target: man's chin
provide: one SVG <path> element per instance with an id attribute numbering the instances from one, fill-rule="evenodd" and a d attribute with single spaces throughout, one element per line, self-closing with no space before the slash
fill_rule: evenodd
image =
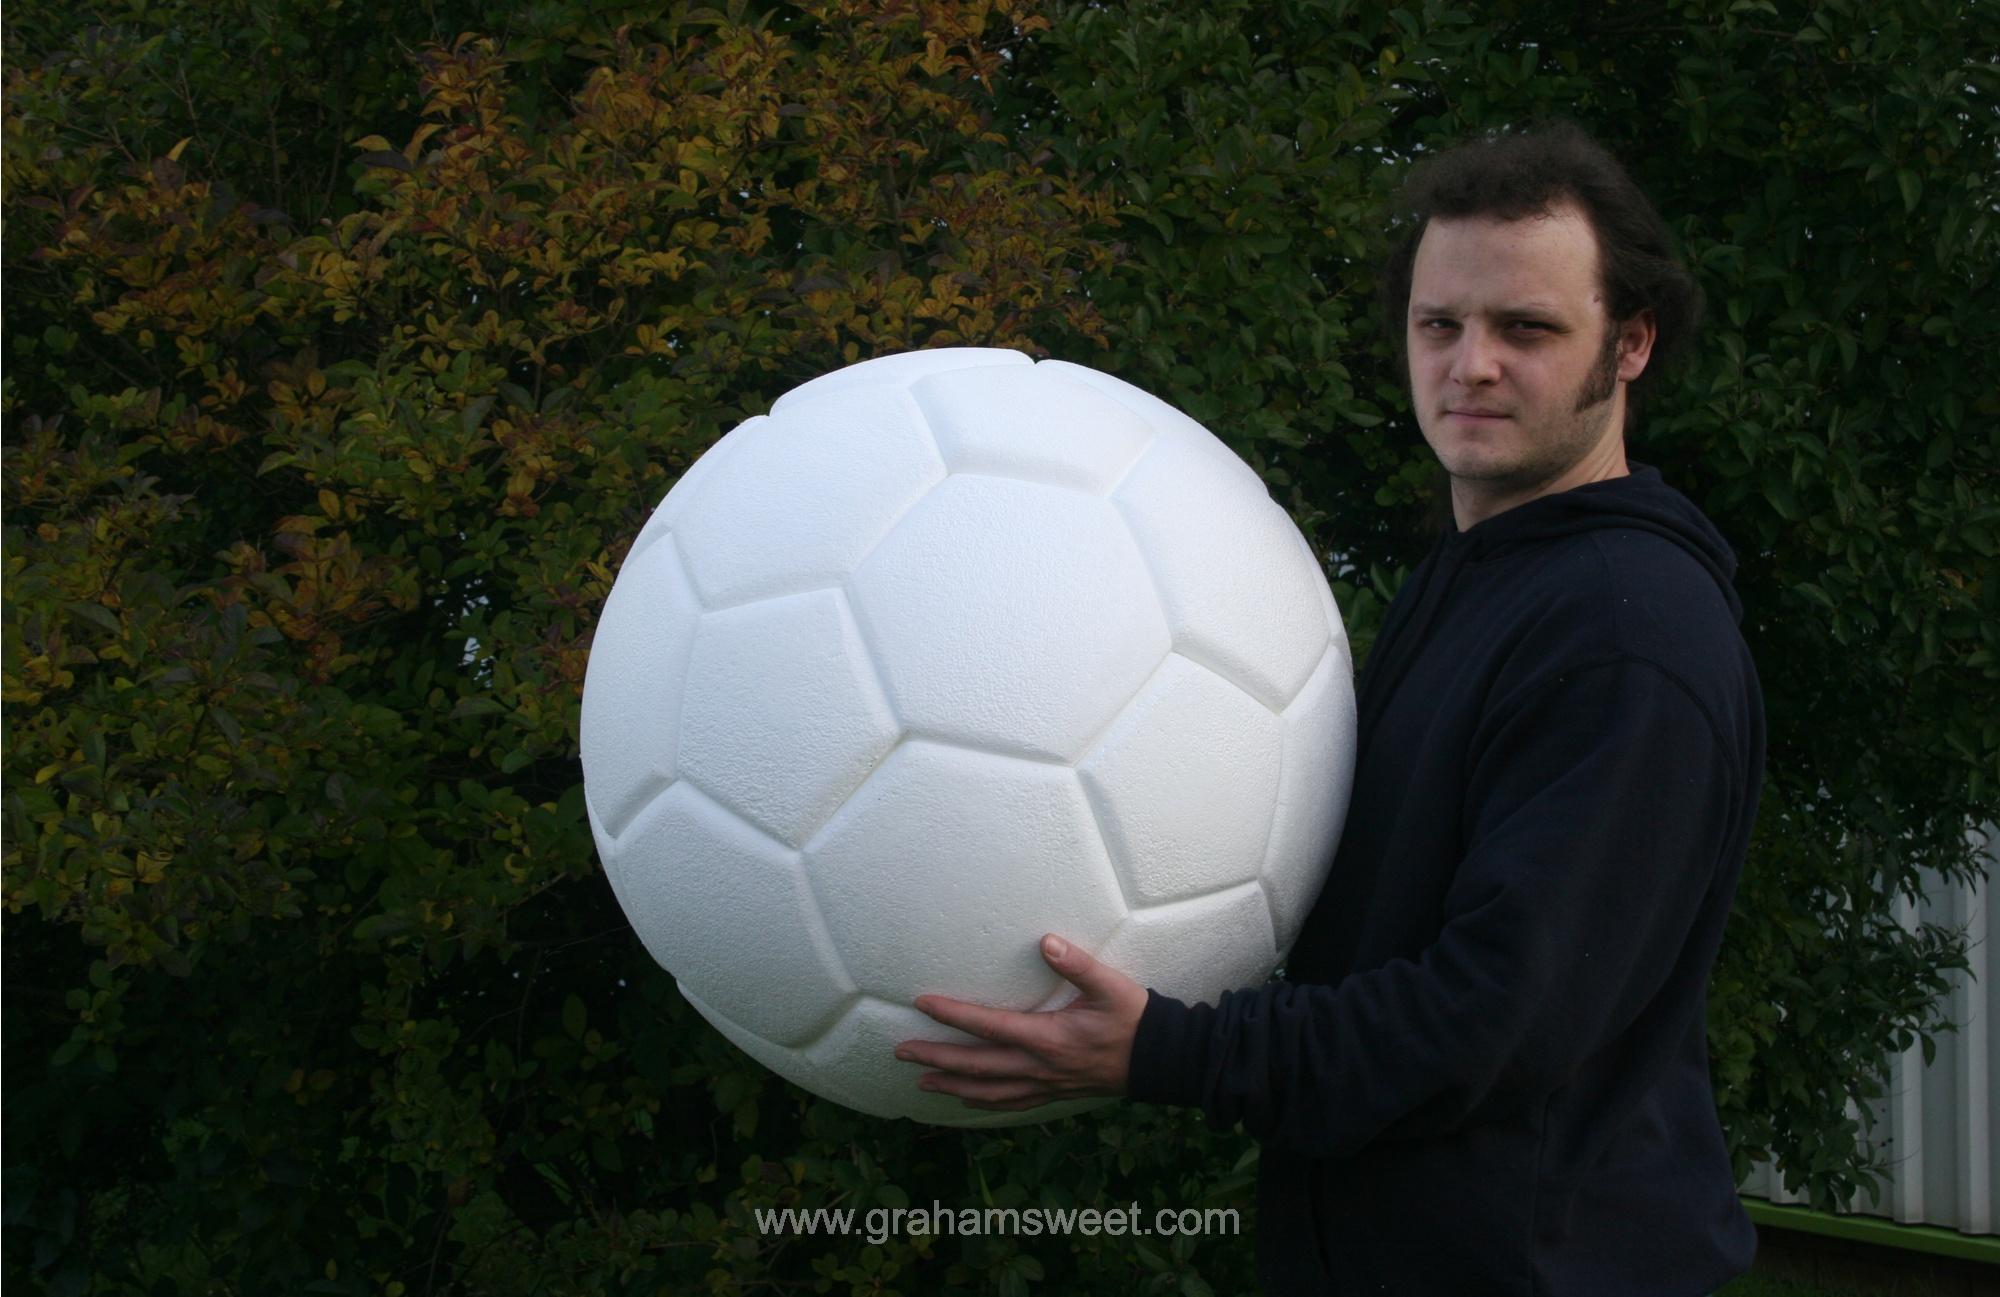
<path id="1" fill-rule="evenodd" d="M 1453 481 L 1486 489 L 1508 489 L 1523 486 L 1532 486 L 1547 479 L 1540 466 L 1526 464 L 1504 457 L 1469 454 L 1453 456 L 1450 460 L 1442 461 L 1447 474 Z"/>
<path id="2" fill-rule="evenodd" d="M 1493 458 L 1464 457 L 1445 465 L 1447 475 L 1456 488 L 1468 495 L 1488 500 L 1515 500 L 1540 494 L 1563 476 L 1573 465 L 1553 464 Z"/>

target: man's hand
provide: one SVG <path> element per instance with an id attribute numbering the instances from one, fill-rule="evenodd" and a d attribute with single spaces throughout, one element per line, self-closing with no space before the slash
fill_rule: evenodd
<path id="1" fill-rule="evenodd" d="M 895 1057 L 936 1069 L 919 1077 L 919 1088 L 960 1096 L 969 1107 L 1000 1111 L 1024 1110 L 1057 1100 L 1125 1094 L 1133 1039 L 1147 1000 L 1147 989 L 1052 934 L 1042 940 L 1041 953 L 1052 968 L 1082 992 L 1078 998 L 1057 1011 L 1019 1012 L 992 1009 L 933 995 L 918 997 L 914 1006 L 938 1021 L 993 1043 L 968 1045 L 907 1039 L 898 1046 Z"/>

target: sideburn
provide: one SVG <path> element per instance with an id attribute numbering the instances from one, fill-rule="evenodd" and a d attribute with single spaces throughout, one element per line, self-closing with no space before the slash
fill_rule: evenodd
<path id="1" fill-rule="evenodd" d="M 1597 359 L 1580 390 L 1575 405 L 1575 412 L 1580 413 L 1610 399 L 1616 391 L 1618 363 L 1620 358 L 1619 343 L 1619 321 L 1607 321 L 1604 336 Z"/>

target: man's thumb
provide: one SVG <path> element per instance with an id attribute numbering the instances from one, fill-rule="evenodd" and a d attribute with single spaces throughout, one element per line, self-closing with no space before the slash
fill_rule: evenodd
<path id="1" fill-rule="evenodd" d="M 1099 965 L 1092 956 L 1080 948 L 1053 934 L 1043 937 L 1041 948 L 1045 961 L 1060 975 L 1086 993 L 1095 990 Z"/>

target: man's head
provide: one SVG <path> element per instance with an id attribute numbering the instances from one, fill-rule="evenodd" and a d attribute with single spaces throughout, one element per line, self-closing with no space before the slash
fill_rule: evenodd
<path id="1" fill-rule="evenodd" d="M 1501 509 L 1539 492 L 1624 472 L 1623 441 L 1634 400 L 1688 342 L 1699 314 L 1699 290 L 1674 256 L 1664 223 L 1617 163 L 1572 124 L 1556 123 L 1533 130 L 1479 137 L 1421 165 L 1403 186 L 1399 206 L 1409 226 L 1386 267 L 1384 305 L 1390 332 L 1404 350 L 1418 422 L 1453 482 L 1455 500 L 1465 488 L 1500 501 Z"/>

